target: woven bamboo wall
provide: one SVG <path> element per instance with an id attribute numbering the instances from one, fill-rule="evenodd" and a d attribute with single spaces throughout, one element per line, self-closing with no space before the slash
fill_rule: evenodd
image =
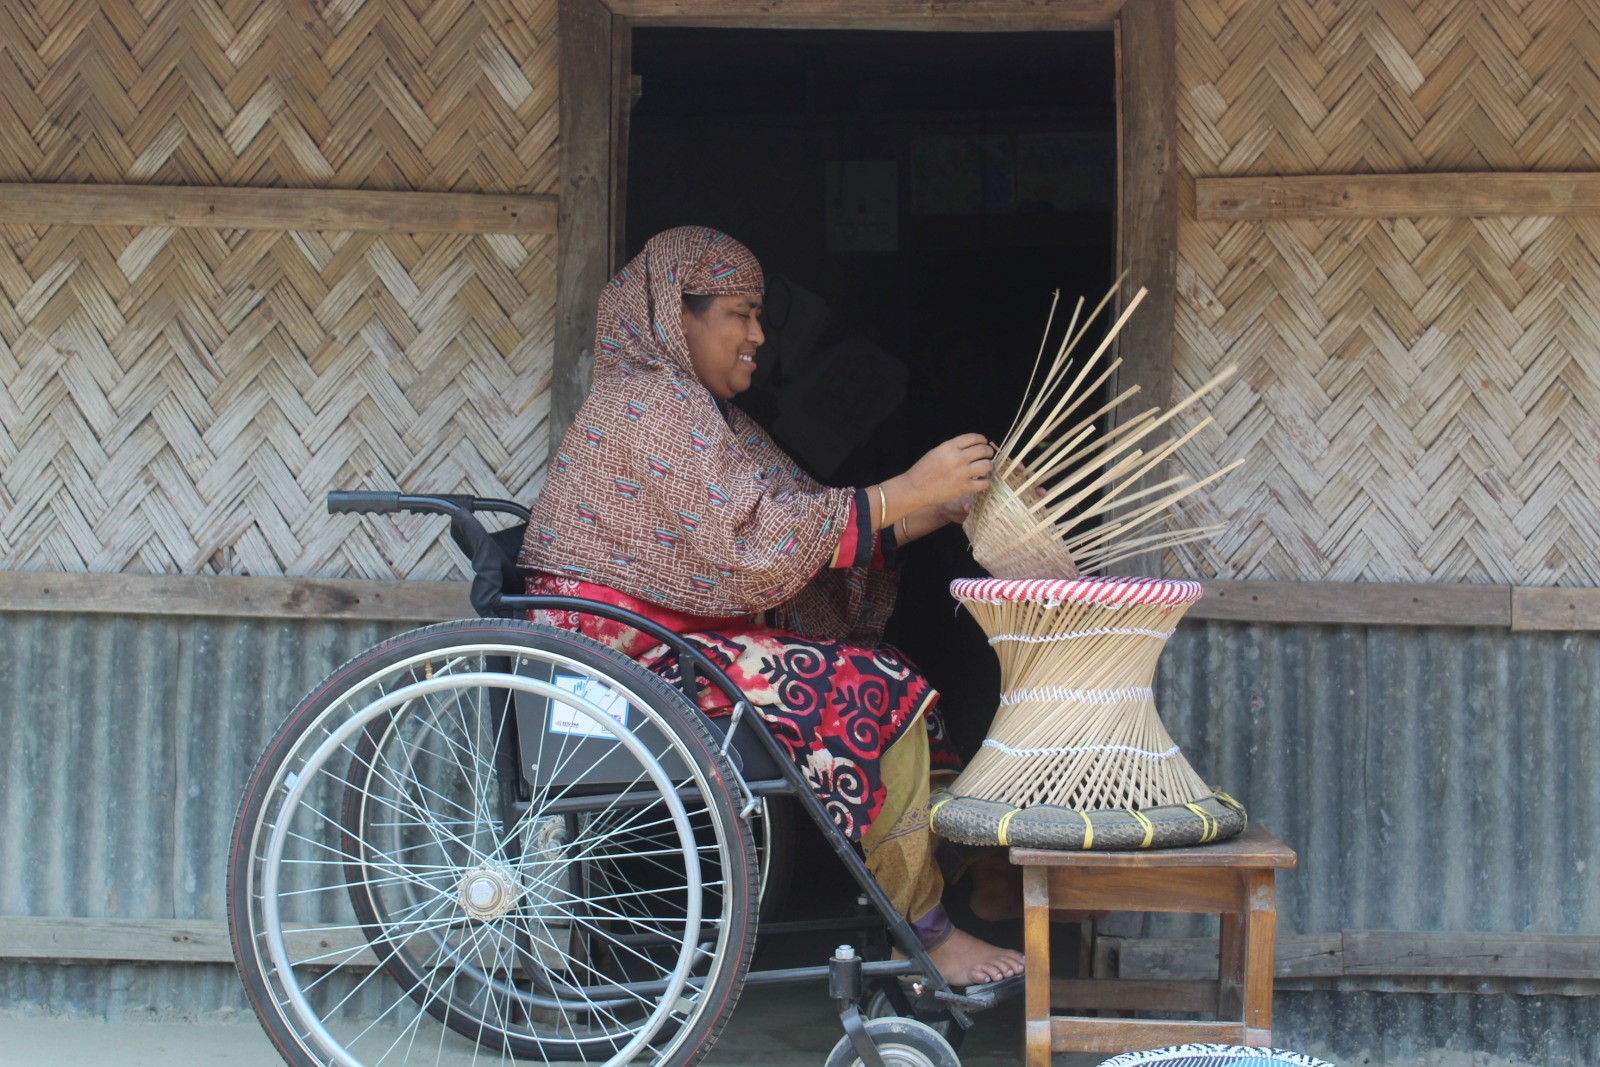
<path id="1" fill-rule="evenodd" d="M 544 460 L 555 284 L 555 238 L 540 235 L 0 226 L 0 569 L 437 577 L 455 569 L 434 522 L 363 523 L 324 515 L 320 496 L 332 487 L 407 488 L 527 497 Z M 526 193 L 552 193 L 556 185 L 556 0 L 147 0 L 141 3 L 6 2 L 0 9 L 0 181 Z"/>
<path id="2" fill-rule="evenodd" d="M 1188 553 L 1182 570 L 1251 579 L 1400 580 L 1592 586 L 1600 579 L 1600 218 L 1588 216 L 1196 222 L 1193 179 L 1216 176 L 1475 171 L 1592 171 L 1600 169 L 1600 3 L 1581 0 L 1182 0 L 1178 16 L 1179 152 L 1185 193 L 1179 243 L 1175 394 L 1226 362 L 1238 362 L 1243 375 L 1212 408 L 1221 423 L 1192 461 L 1196 472 L 1241 454 L 1249 463 L 1194 510 L 1197 518 L 1231 523 L 1213 551 Z"/>

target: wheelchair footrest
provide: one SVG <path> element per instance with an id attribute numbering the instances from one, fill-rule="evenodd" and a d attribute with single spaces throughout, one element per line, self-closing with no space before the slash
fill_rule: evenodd
<path id="1" fill-rule="evenodd" d="M 1017 975 L 997 981 L 966 986 L 960 993 L 954 990 L 938 990 L 935 995 L 938 999 L 969 1011 L 986 1010 L 1023 993 L 1025 986 L 1025 975 Z"/>

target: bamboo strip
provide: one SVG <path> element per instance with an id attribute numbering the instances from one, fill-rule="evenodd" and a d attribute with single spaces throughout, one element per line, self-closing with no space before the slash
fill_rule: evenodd
<path id="1" fill-rule="evenodd" d="M 1060 295 L 1053 298 L 1044 336 L 1029 379 L 1029 390 L 996 454 L 996 475 L 964 524 L 976 559 L 996 577 L 1061 578 L 1074 577 L 1093 559 L 1097 567 L 1127 556 L 1127 545 L 1170 547 L 1212 534 L 1212 529 L 1128 538 L 1133 532 L 1163 517 L 1166 511 L 1234 466 L 1200 481 L 1160 479 L 1156 472 L 1212 422 L 1209 415 L 1175 438 L 1157 441 L 1152 438 L 1183 411 L 1198 403 L 1234 373 L 1231 365 L 1164 412 L 1154 408 L 1132 415 L 1107 432 L 1099 433 L 1098 422 L 1136 395 L 1138 386 L 1125 390 L 1053 438 L 1122 363 L 1119 358 L 1102 367 L 1107 352 L 1146 294 L 1140 288 L 1083 362 L 1074 369 L 1072 355 L 1119 290 L 1120 279 L 1078 325 L 1083 302 L 1080 298 L 1050 367 L 1040 376 L 1039 368 Z M 1077 532 L 1106 515 L 1124 513 L 1133 502 L 1144 502 L 1136 512 L 1082 534 Z"/>

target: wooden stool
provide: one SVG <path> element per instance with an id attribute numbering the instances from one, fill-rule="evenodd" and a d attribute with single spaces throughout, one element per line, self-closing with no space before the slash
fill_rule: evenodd
<path id="1" fill-rule="evenodd" d="M 1261 825 L 1252 824 L 1238 837 L 1215 844 L 1190 848 L 1115 852 L 1067 851 L 1011 848 L 1010 861 L 1023 868 L 1026 976 L 1026 1040 L 1028 1067 L 1049 1067 L 1052 1051 L 1116 1053 L 1203 1042 L 1270 1046 L 1276 910 L 1275 870 L 1294 867 L 1297 855 Z M 1051 909 L 1200 913 L 1221 915 L 1220 974 L 1218 982 L 1050 978 L 1049 923 Z M 1179 1021 L 1104 1018 L 1051 1014 L 1054 1002 L 1084 1010 L 1141 1010 L 1215 1014 L 1219 1021 Z"/>

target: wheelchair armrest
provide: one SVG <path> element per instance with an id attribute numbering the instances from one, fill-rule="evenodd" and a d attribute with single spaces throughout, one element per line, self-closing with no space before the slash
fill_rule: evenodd
<path id="1" fill-rule="evenodd" d="M 473 575 L 469 598 L 479 617 L 510 616 L 513 612 L 499 604 L 502 594 L 521 592 L 520 572 L 515 563 L 530 510 L 513 501 L 459 494 L 407 494 L 377 491 L 336 491 L 328 493 L 327 504 L 330 513 L 386 513 L 405 512 L 448 515 L 452 540 L 470 561 Z M 477 511 L 491 511 L 515 515 L 524 522 L 490 533 L 476 516 Z"/>

